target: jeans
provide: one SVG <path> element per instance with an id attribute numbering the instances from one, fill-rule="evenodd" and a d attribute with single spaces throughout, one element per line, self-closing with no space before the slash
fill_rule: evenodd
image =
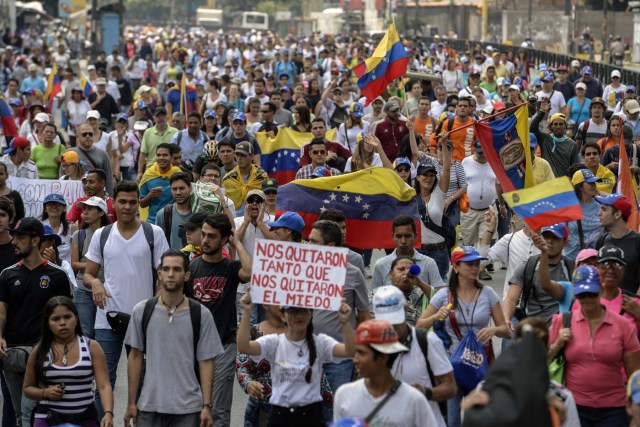
<path id="1" fill-rule="evenodd" d="M 610 427 L 629 426 L 630 420 L 625 407 L 614 407 L 596 408 L 577 405 L 577 409 L 580 421 L 582 427 Z"/>
<path id="2" fill-rule="evenodd" d="M 352 359 L 347 359 L 339 362 L 327 363 L 322 366 L 332 391 L 334 395 L 339 387 L 344 384 L 351 382 L 353 378 L 354 366 Z"/>
<path id="3" fill-rule="evenodd" d="M 16 373 L 7 371 L 3 371 L 7 386 L 8 389 L 11 396 L 11 402 L 13 406 L 18 424 L 23 427 L 28 427 L 30 424 L 31 413 L 35 407 L 37 403 L 36 401 L 26 398 L 22 391 L 25 373 Z"/>
<path id="4" fill-rule="evenodd" d="M 168 414 L 142 411 L 138 411 L 137 420 L 137 427 L 198 427 L 200 424 L 200 412 L 185 414 Z"/>
<path id="5" fill-rule="evenodd" d="M 272 427 L 294 426 L 298 427 L 302 426 L 307 427 L 324 427 L 327 425 L 322 414 L 322 402 L 316 403 L 297 408 L 293 411 L 289 408 L 273 406 L 269 416 L 267 426 Z"/>
<path id="6" fill-rule="evenodd" d="M 512 215 L 512 212 L 510 208 L 507 208 L 507 217 L 502 219 L 502 215 L 498 215 L 498 224 L 497 228 L 498 234 L 498 239 L 502 238 L 505 235 L 509 233 L 509 229 Z"/>
<path id="7" fill-rule="evenodd" d="M 10 393 L 3 374 L 0 369 L 0 384 L 2 392 L 3 403 L 2 416 L 2 420 L 1 427 L 14 427 L 17 425 L 16 416 L 13 405 Z"/>
<path id="8" fill-rule="evenodd" d="M 230 414 L 232 405 L 233 391 L 233 386 L 235 375 L 235 367 L 237 348 L 236 342 L 224 345 L 224 353 L 217 355 L 214 359 L 215 372 L 214 379 L 212 400 L 213 408 L 213 424 L 217 427 L 230 427 Z"/>
<path id="9" fill-rule="evenodd" d="M 267 403 L 259 403 L 255 400 L 249 397 L 245 411 L 244 423 L 244 427 L 259 427 L 261 424 L 261 419 L 266 420 L 271 409 L 271 405 Z"/>
<path id="10" fill-rule="evenodd" d="M 79 285 L 75 290 L 73 295 L 73 299 L 78 311 L 79 318 L 84 337 L 85 336 L 95 340 L 95 333 L 94 328 L 97 308 L 92 299 L 92 291 Z"/>
<path id="11" fill-rule="evenodd" d="M 117 369 L 123 346 L 124 336 L 110 329 L 95 329 L 95 339 L 100 345 L 104 352 L 107 364 L 109 375 L 109 379 L 113 389 L 115 386 Z M 96 390 L 96 395 L 95 402 L 98 410 L 99 418 L 100 420 L 104 414 L 99 394 Z"/>
<path id="12" fill-rule="evenodd" d="M 99 427 L 99 426 L 98 422 L 91 420 L 82 420 L 80 421 L 75 421 L 73 425 L 73 426 L 84 427 Z M 51 427 L 47 421 L 48 420 L 41 418 L 37 418 L 39 419 L 34 419 L 34 422 L 33 427 Z M 67 425 L 72 425 L 70 424 L 64 424 Z"/>
<path id="13" fill-rule="evenodd" d="M 362 253 L 363 260 L 365 267 L 370 267 L 372 256 L 373 250 L 371 249 L 365 249 Z"/>
<path id="14" fill-rule="evenodd" d="M 461 427 L 461 407 L 460 409 L 461 402 L 464 396 L 464 393 L 461 388 L 459 384 L 457 384 L 458 390 L 455 396 L 451 399 L 447 401 L 447 423 L 448 427 Z"/>
<path id="15" fill-rule="evenodd" d="M 460 222 L 460 210 L 459 203 L 456 199 L 456 201 L 452 202 L 446 212 L 446 216 L 448 217 L 451 224 L 454 227 L 458 226 Z"/>
<path id="16" fill-rule="evenodd" d="M 420 250 L 419 252 L 430 257 L 435 261 L 438 268 L 438 271 L 442 279 L 446 284 L 447 280 L 447 275 L 449 270 L 450 264 L 450 253 L 445 249 L 437 249 L 439 250 L 428 251 Z"/>

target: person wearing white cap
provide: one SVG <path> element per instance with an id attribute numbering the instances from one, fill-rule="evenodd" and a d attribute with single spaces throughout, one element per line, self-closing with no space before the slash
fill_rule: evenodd
<path id="1" fill-rule="evenodd" d="M 602 97 L 606 103 L 606 107 L 607 111 L 614 111 L 616 106 L 623 98 L 627 88 L 627 86 L 621 83 L 621 74 L 619 70 L 613 70 L 611 73 L 611 83 L 605 87 L 603 93 Z"/>
<path id="2" fill-rule="evenodd" d="M 107 79 L 103 77 L 96 78 L 96 91 L 91 94 L 88 99 L 92 109 L 99 111 L 100 117 L 109 121 L 109 125 L 111 125 L 112 115 L 117 115 L 120 111 L 116 101 L 113 96 L 106 91 L 107 85 Z"/>
<path id="3" fill-rule="evenodd" d="M 580 71 L 581 65 L 579 61 L 577 60 L 573 60 L 570 65 L 570 70 L 568 78 L 571 83 L 574 84 L 578 81 L 580 80 L 581 76 Z"/>
<path id="4" fill-rule="evenodd" d="M 409 351 L 399 353 L 392 366 L 391 373 L 395 379 L 403 381 L 411 385 L 425 395 L 436 419 L 435 427 L 447 427 L 439 404 L 456 395 L 456 387 L 452 367 L 442 341 L 435 333 L 424 329 L 418 329 L 406 322 L 406 302 L 405 295 L 397 286 L 390 285 L 377 288 L 372 300 L 373 317 L 378 320 L 387 321 L 392 324 L 398 336 L 398 341 L 407 347 Z"/>

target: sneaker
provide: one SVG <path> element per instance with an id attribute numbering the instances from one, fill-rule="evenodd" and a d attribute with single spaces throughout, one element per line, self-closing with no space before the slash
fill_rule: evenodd
<path id="1" fill-rule="evenodd" d="M 490 272 L 494 272 L 494 267 L 492 263 L 491 263 L 486 266 L 486 271 Z"/>
<path id="2" fill-rule="evenodd" d="M 482 280 L 492 280 L 492 276 L 485 270 L 484 270 L 479 273 L 479 279 Z"/>
<path id="3" fill-rule="evenodd" d="M 372 271 L 369 265 L 364 268 L 364 274 L 365 278 L 369 279 L 372 278 Z"/>

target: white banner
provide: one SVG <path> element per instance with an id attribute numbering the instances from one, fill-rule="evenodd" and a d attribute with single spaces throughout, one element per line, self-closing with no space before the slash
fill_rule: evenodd
<path id="1" fill-rule="evenodd" d="M 347 265 L 348 249 L 334 247 L 259 239 L 256 243 L 253 260 L 251 287 L 251 298 L 254 303 L 289 306 L 338 311 L 343 297 Z"/>
<path id="2" fill-rule="evenodd" d="M 40 217 L 43 211 L 43 201 L 48 194 L 57 193 L 62 195 L 67 203 L 67 211 L 77 199 L 84 196 L 82 182 L 78 180 L 57 180 L 33 179 L 13 177 L 9 177 L 7 181 L 7 186 L 13 190 L 18 191 L 22 197 L 25 209 L 25 216 L 30 217 Z"/>

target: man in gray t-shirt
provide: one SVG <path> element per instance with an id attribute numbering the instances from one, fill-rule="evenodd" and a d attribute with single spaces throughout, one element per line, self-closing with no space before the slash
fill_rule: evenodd
<path id="1" fill-rule="evenodd" d="M 565 223 L 561 223 L 542 228 L 541 234 L 532 236 L 533 243 L 541 252 L 539 258 L 534 256 L 532 261 L 535 265 L 532 278 L 526 279 L 525 274 L 527 262 L 518 266 L 509 280 L 509 289 L 503 307 L 505 317 L 511 326 L 511 321 L 527 280 L 531 280 L 531 287 L 525 309 L 527 317 L 536 316 L 541 317 L 550 324 L 552 316 L 559 312 L 559 301 L 564 298 L 564 288 L 558 281 L 570 281 L 573 269 L 573 263 L 562 255 L 562 251 L 568 240 L 568 229 Z"/>
<path id="2" fill-rule="evenodd" d="M 158 281 L 163 291 L 154 307 L 146 329 L 146 344 L 142 323 L 146 300 L 139 303 L 134 307 L 124 343 L 130 346 L 128 384 L 129 393 L 125 424 L 129 425 L 129 419 L 136 419 L 138 427 L 151 427 L 167 424 L 170 420 L 177 425 L 200 425 L 200 419 L 208 420 L 208 427 L 212 424 L 211 408 L 214 365 L 213 358 L 224 351 L 210 311 L 200 305 L 200 329 L 196 355 L 194 354 L 193 332 L 189 301 L 185 298 L 183 289 L 185 280 L 189 277 L 187 257 L 179 251 L 169 250 L 163 254 L 158 273 Z M 137 393 L 141 378 L 143 356 L 147 356 L 143 386 L 136 404 Z M 198 380 L 194 364 L 197 359 L 199 374 Z"/>

